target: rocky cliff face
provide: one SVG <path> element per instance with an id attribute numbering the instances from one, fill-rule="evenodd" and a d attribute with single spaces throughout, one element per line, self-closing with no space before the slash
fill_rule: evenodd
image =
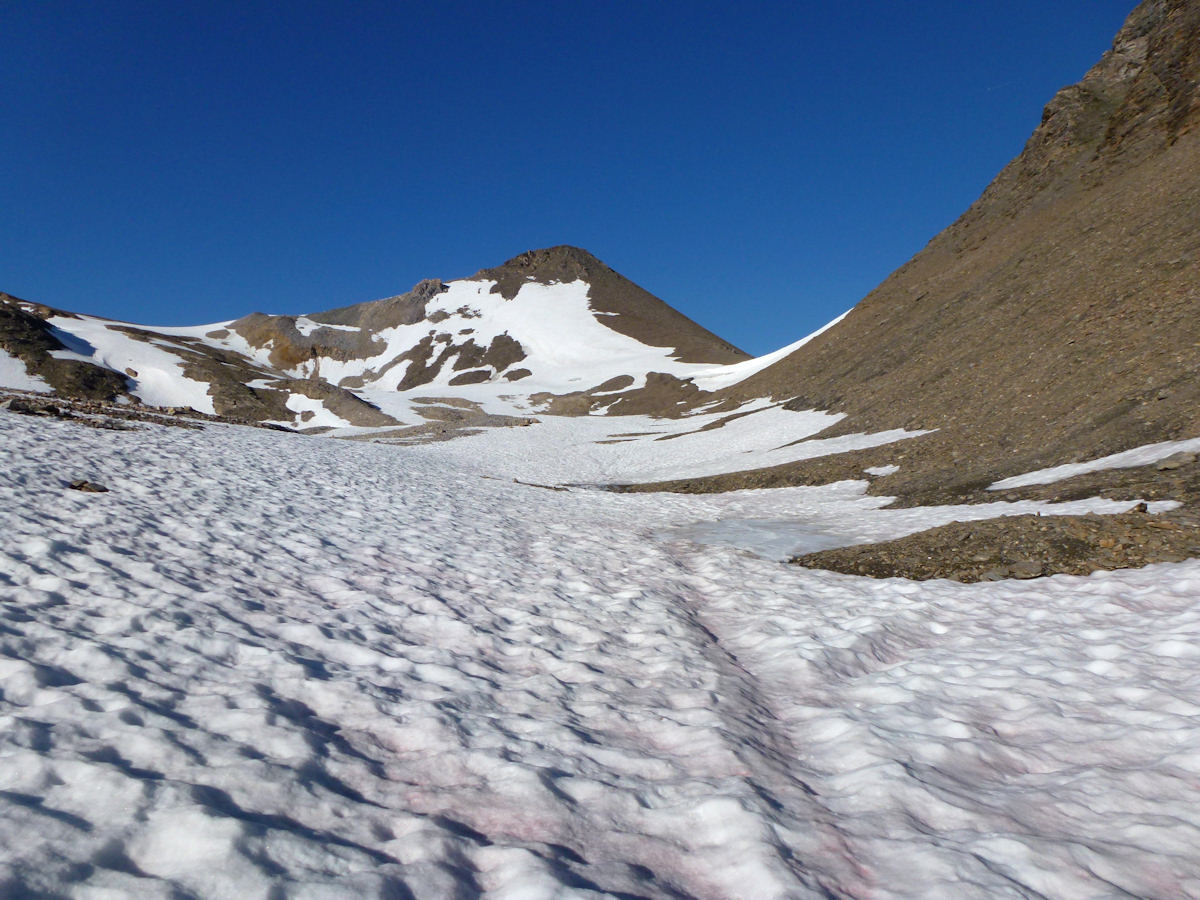
<path id="1" fill-rule="evenodd" d="M 976 203 L 947 231 L 946 238 L 956 238 L 962 247 L 970 246 L 975 226 L 1003 217 L 1014 217 L 1036 205 L 1044 205 L 1074 186 L 1099 186 L 1170 147 L 1200 121 L 1200 41 L 1200 5 L 1190 0 L 1147 0 L 1133 11 L 1109 50 L 1079 83 L 1063 88 L 1047 103 L 1040 122 L 1020 155 L 1001 172 Z"/>
<path id="2" fill-rule="evenodd" d="M 1057 92 L 1025 148 L 961 217 L 860 303 L 840 324 L 730 392 L 738 399 L 767 394 L 799 405 L 850 413 L 831 434 L 902 427 L 938 430 L 909 442 L 900 472 L 879 482 L 878 491 L 949 500 L 1012 473 L 1106 454 L 1150 442 L 1200 434 L 1200 127 L 1200 4 L 1194 0 L 1148 0 L 1136 8 L 1101 61 L 1077 84 Z M 863 456 L 822 461 L 820 474 L 803 466 L 755 477 L 754 483 L 783 483 L 849 475 L 861 471 Z"/>

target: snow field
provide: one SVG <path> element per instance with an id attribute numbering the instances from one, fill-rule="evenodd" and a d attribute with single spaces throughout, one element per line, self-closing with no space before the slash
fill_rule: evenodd
<path id="1" fill-rule="evenodd" d="M 398 448 L 230 427 L 107 432 L 0 412 L 0 487 L 0 895 L 570 897 L 621 894 L 654 897 L 1063 897 L 1200 895 L 1200 605 L 1200 562 L 1127 572 L 977 585 L 872 580 L 785 567 L 732 549 L 652 537 L 672 525 L 723 518 L 777 518 L 807 508 L 815 527 L 869 529 L 885 511 L 852 484 L 698 497 L 548 491 L 510 481 L 537 463 L 523 428 L 431 447 Z M 561 472 L 585 477 L 604 461 L 549 442 Z M 63 489 L 76 476 L 111 487 L 97 496 Z"/>
<path id="2" fill-rule="evenodd" d="M 0 385 L 19 390 L 43 393 L 52 393 L 52 388 L 41 377 L 30 376 L 27 372 L 24 362 L 0 348 Z"/>
<path id="3" fill-rule="evenodd" d="M 698 412 L 678 419 L 638 416 L 542 417 L 536 426 L 517 429 L 487 429 L 452 442 L 434 452 L 465 466 L 483 465 L 526 480 L 600 484 L 638 483 L 730 473 L 887 444 L 926 433 L 897 430 L 820 439 L 812 437 L 839 420 L 843 415 L 816 411 L 790 411 L 764 400 L 743 405 L 735 414 Z M 340 431 L 336 434 L 353 434 L 363 429 Z"/>

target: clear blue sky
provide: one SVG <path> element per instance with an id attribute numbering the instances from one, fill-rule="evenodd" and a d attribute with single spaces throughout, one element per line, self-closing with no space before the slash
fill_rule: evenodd
<path id="1" fill-rule="evenodd" d="M 3 41 L 0 290 L 54 306 L 150 324 L 208 323 L 251 312 L 310 312 L 402 292 L 422 277 L 462 277 L 535 246 L 578 244 L 712 330 L 757 355 L 799 338 L 855 303 L 959 214 L 1022 146 L 1056 88 L 1076 81 L 1109 45 L 1134 0 L 847 0 L 819 2 L 338 2 L 9 0 L 0 4 Z"/>

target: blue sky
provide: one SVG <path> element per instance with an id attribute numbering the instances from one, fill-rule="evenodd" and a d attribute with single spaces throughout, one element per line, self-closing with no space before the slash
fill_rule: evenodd
<path id="1" fill-rule="evenodd" d="M 0 95 L 5 140 L 0 175 L 0 290 L 54 306 L 150 324 L 196 324 L 249 313 L 314 311 L 402 292 L 422 277 L 461 277 L 534 247 L 575 243 L 727 339 L 758 355 L 801 337 L 856 302 L 966 208 L 1023 144 L 1055 89 L 1078 79 L 1109 45 L 1134 0 L 950 0 L 806 2 L 512 3 L 454 2 L 72 2 L 19 0 L 0 4 L 6 60 Z"/>

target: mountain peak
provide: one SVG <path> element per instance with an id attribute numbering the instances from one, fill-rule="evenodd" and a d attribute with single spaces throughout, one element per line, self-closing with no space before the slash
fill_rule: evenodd
<path id="1" fill-rule="evenodd" d="M 589 306 L 606 327 L 651 346 L 670 348 L 680 362 L 726 364 L 748 360 L 749 355 L 718 337 L 617 272 L 586 250 L 570 245 L 557 246 L 526 251 L 510 259 L 500 266 L 482 270 L 473 276 L 472 280 L 490 280 L 496 282 L 491 290 L 509 300 L 514 299 L 523 286 L 529 283 L 567 283 L 579 280 L 587 282 Z"/>
<path id="2" fill-rule="evenodd" d="M 570 245 L 563 244 L 545 248 L 530 249 L 506 261 L 502 266 L 509 267 L 535 269 L 562 264 L 586 266 L 604 265 L 595 256 L 585 249 Z"/>
<path id="3" fill-rule="evenodd" d="M 587 250 L 569 245 L 558 245 L 549 248 L 531 249 L 511 258 L 499 266 L 481 270 L 472 277 L 477 280 L 492 280 L 497 283 L 493 290 L 508 299 L 513 299 L 523 284 L 532 281 L 538 283 L 569 282 L 577 280 L 591 280 L 590 276 L 601 271 L 612 271 Z"/>

